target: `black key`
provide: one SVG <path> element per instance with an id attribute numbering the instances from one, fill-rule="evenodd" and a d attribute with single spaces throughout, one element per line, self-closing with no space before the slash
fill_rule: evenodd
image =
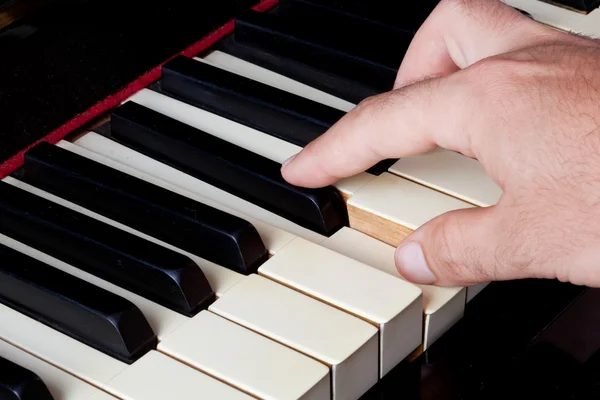
<path id="1" fill-rule="evenodd" d="M 48 143 L 43 142 L 26 153 L 24 166 L 14 174 L 16 178 L 142 232 L 215 263 L 244 274 L 255 273 L 260 265 L 268 258 L 268 253 L 258 232 L 249 222 L 129 175 Z"/>
<path id="2" fill-rule="evenodd" d="M 328 0 L 293 1 L 282 1 L 273 10 L 263 14 L 249 12 L 240 16 L 236 21 L 234 35 L 219 42 L 215 48 L 279 73 L 354 103 L 358 103 L 366 98 L 392 89 L 397 71 L 415 31 L 414 25 L 382 23 L 377 17 L 383 15 L 395 22 L 403 21 L 402 15 L 411 19 L 415 13 L 428 15 L 435 0 L 425 0 L 425 4 L 412 4 L 409 8 L 403 2 L 388 2 L 381 0 L 372 2 Z"/>
<path id="3" fill-rule="evenodd" d="M 266 14 L 249 10 L 236 18 L 234 35 L 236 42 L 298 61 L 312 68 L 332 74 L 341 76 L 354 82 L 361 82 L 379 93 L 391 90 L 403 57 L 414 35 L 407 33 L 400 34 L 376 24 L 353 20 L 349 23 L 336 13 L 326 14 L 320 10 L 306 15 L 286 15 Z M 390 51 L 389 46 L 393 43 L 394 51 Z"/>
<path id="4" fill-rule="evenodd" d="M 529 13 L 525 11 L 518 8 L 513 8 L 525 16 L 533 20 L 535 20 L 535 18 Z"/>
<path id="5" fill-rule="evenodd" d="M 121 361 L 131 364 L 152 349 L 156 349 L 157 339 L 149 324 L 140 310 L 131 302 L 103 289 L 3 245 L 0 245 L 0 302 L 25 315 Z"/>
<path id="6" fill-rule="evenodd" d="M 204 309 L 214 301 L 215 295 L 201 269 L 188 257 L 160 246 L 97 220 L 15 187 L 5 182 L 0 182 L 0 232 L 49 255 L 182 314 L 190 316 Z"/>
<path id="7" fill-rule="evenodd" d="M 5 400 L 55 400 L 43 381 L 33 372 L 4 358 L 0 357 L 0 399 Z"/>
<path id="8" fill-rule="evenodd" d="M 292 186 L 283 179 L 280 172 L 280 164 L 135 103 L 127 102 L 112 113 L 111 122 L 111 137 L 137 151 L 180 170 L 230 193 L 271 211 L 302 226 L 328 236 L 334 233 L 349 222 L 344 202 L 339 193 L 332 187 L 309 189 Z"/>
<path id="9" fill-rule="evenodd" d="M 438 4 L 440 0 L 421 0 L 409 3 L 398 1 L 376 0 L 282 0 L 279 7 L 284 8 L 295 3 L 303 3 L 337 12 L 342 13 L 353 18 L 357 18 L 366 20 L 393 28 L 397 28 L 412 33 L 416 33 L 420 27 Z M 388 43 L 389 50 L 393 49 L 393 43 Z"/>
<path id="10" fill-rule="evenodd" d="M 276 49 L 270 51 L 263 47 L 259 48 L 253 46 L 251 42 L 244 43 L 236 41 L 233 35 L 215 44 L 214 49 L 219 50 L 254 64 L 283 75 L 317 89 L 356 104 L 368 97 L 382 93 L 381 89 L 351 78 L 345 78 L 339 75 L 312 67 L 294 58 L 279 54 Z"/>
<path id="11" fill-rule="evenodd" d="M 162 90 L 196 106 L 297 145 L 303 147 L 318 137 L 344 116 L 345 112 L 222 69 L 184 56 L 178 56 L 164 65 L 162 69 L 161 86 Z"/>
<path id="12" fill-rule="evenodd" d="M 164 65 L 162 69 L 161 91 L 193 105 L 299 146 L 304 147 L 317 138 L 344 116 L 345 112 L 222 69 L 182 56 L 178 56 Z M 378 175 L 387 170 L 396 160 L 382 162 L 368 171 Z"/>
<path id="13" fill-rule="evenodd" d="M 596 8 L 600 5 L 600 0 L 547 0 L 546 2 L 554 3 L 560 5 L 580 11 L 585 12 L 589 12 Z"/>

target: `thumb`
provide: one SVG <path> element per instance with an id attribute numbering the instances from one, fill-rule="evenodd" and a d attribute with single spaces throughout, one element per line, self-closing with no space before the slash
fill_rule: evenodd
<path id="1" fill-rule="evenodd" d="M 419 284 L 443 286 L 467 286 L 484 282 L 525 278 L 527 274 L 527 268 L 515 268 L 515 265 L 523 265 L 521 260 L 498 258 L 498 249 L 513 241 L 509 236 L 511 230 L 502 228 L 503 219 L 497 206 L 486 208 L 470 208 L 448 212 L 426 223 L 406 238 L 396 251 L 396 264 L 398 271 L 406 280 Z M 510 252 L 506 252 L 503 256 L 510 256 Z"/>

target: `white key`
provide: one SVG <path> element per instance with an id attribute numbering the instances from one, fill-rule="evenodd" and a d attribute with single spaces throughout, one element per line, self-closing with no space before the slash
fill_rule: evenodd
<path id="1" fill-rule="evenodd" d="M 216 50 L 209 53 L 202 58 L 196 57 L 197 60 L 262 83 L 317 102 L 347 112 L 354 108 L 355 104 L 342 99 L 317 89 L 265 68 L 220 51 Z"/>
<path id="2" fill-rule="evenodd" d="M 95 394 L 85 400 L 116 400 L 116 397 L 114 397 L 104 392 L 100 391 L 99 391 L 95 393 Z M 61 400 L 59 399 L 54 399 L 57 400 Z"/>
<path id="3" fill-rule="evenodd" d="M 252 275 L 247 277 L 209 307 L 211 311 L 327 364 L 332 368 L 332 390 L 334 399 L 357 399 L 378 381 L 378 331 L 373 325 L 261 276 Z"/>
<path id="4" fill-rule="evenodd" d="M 285 376 L 289 384 L 296 383 L 296 387 L 291 387 L 287 384 L 280 388 L 276 385 L 271 384 L 272 390 L 283 389 L 290 391 L 301 389 L 299 385 L 313 378 L 312 385 L 307 388 L 307 398 L 323 398 L 320 393 L 329 393 L 328 368 L 315 361 L 274 342 L 270 345 L 263 342 L 268 340 L 255 333 L 244 329 L 227 321 L 223 324 L 217 325 L 209 319 L 198 317 L 193 320 L 139 297 L 57 260 L 0 234 L 0 243 L 35 258 L 52 266 L 104 288 L 131 301 L 140 308 L 151 324 L 162 343 L 160 349 L 187 363 L 186 357 L 194 357 L 207 367 L 209 374 L 220 368 L 225 367 L 225 372 L 231 372 L 231 368 L 241 364 L 232 361 L 241 355 L 246 348 L 257 353 L 243 359 L 251 362 L 249 375 L 245 377 L 247 385 L 267 384 L 271 381 L 281 384 L 284 379 L 273 374 L 267 375 L 269 379 L 265 382 L 264 369 L 252 370 L 252 366 L 259 367 L 260 361 L 266 362 L 267 366 Z M 227 345 L 229 341 L 223 342 L 224 336 L 228 333 L 238 336 L 240 348 L 227 354 L 223 354 L 224 358 L 219 360 L 217 357 L 207 358 L 205 353 L 206 349 L 199 349 L 197 345 L 207 344 L 200 335 L 214 335 L 214 339 L 209 348 L 216 352 L 215 344 Z M 297 367 L 293 376 L 288 376 L 289 370 L 282 369 L 280 365 L 291 365 Z M 282 362 L 277 365 L 269 364 L 274 359 L 278 359 Z M 97 385 L 102 378 L 91 381 Z M 257 357 L 271 354 L 263 359 Z M 262 372 L 257 377 L 253 372 Z M 304 377 L 299 373 L 306 370 Z M 263 378 L 258 383 L 253 380 Z M 185 341 L 186 334 L 190 339 Z M 281 398 L 277 394 L 274 398 Z"/>
<path id="5" fill-rule="evenodd" d="M 0 338 L 65 371 L 121 399 L 142 400 L 162 400 L 166 398 L 190 399 L 195 398 L 250 399 L 252 398 L 211 377 L 155 351 L 151 351 L 130 365 L 123 363 L 77 341 L 0 303 Z"/>
<path id="6" fill-rule="evenodd" d="M 152 329 L 160 340 L 165 337 L 189 319 L 180 314 L 112 284 L 80 269 L 72 266 L 2 234 L 0 234 L 0 244 L 4 245 L 35 259 L 53 267 L 108 291 L 128 300 L 140 309 L 146 318 Z"/>
<path id="7" fill-rule="evenodd" d="M 426 351 L 438 338 L 459 320 L 461 319 L 464 313 L 466 289 L 459 287 L 452 288 L 427 285 L 417 285 L 421 288 L 423 295 L 423 311 L 425 319 L 423 346 Z M 395 248 L 358 231 L 348 228 L 343 228 L 322 244 L 324 246 L 361 262 L 395 277 L 399 280 L 403 280 L 396 269 L 394 258 Z"/>
<path id="8" fill-rule="evenodd" d="M 234 271 L 225 268 L 161 241 L 143 233 L 77 205 L 61 198 L 39 189 L 25 183 L 9 177 L 5 179 L 6 182 L 41 197 L 98 220 L 132 234 L 187 256 L 201 268 L 213 290 L 219 296 L 242 279 L 243 275 Z"/>
<path id="9" fill-rule="evenodd" d="M 136 103 L 206 132 L 273 161 L 281 163 L 301 150 L 298 146 L 259 131 L 180 101 L 147 89 L 143 89 L 132 96 L 128 100 Z M 367 173 L 360 173 L 355 176 L 341 180 L 334 185 L 337 189 L 345 195 L 349 197 L 375 176 Z"/>
<path id="10" fill-rule="evenodd" d="M 535 20 L 559 29 L 584 35 L 596 38 L 600 37 L 600 9 L 597 8 L 587 15 L 538 0 L 502 0 L 504 3 L 530 13 Z"/>
<path id="11" fill-rule="evenodd" d="M 300 151 L 300 147 L 228 119 L 209 112 L 194 106 L 148 89 L 142 89 L 127 100 L 141 105 L 191 126 L 276 162 L 282 163 L 288 158 Z"/>
<path id="12" fill-rule="evenodd" d="M 259 268 L 261 274 L 370 322 L 379 328 L 380 336 L 379 366 L 381 378 L 421 345 L 423 319 L 421 290 L 414 285 L 392 277 L 353 259 L 319 245 L 297 238 Z"/>
<path id="13" fill-rule="evenodd" d="M 116 400 L 116 398 L 112 397 L 89 384 L 38 358 L 0 339 L 0 357 L 8 360 L 30 371 L 38 376 L 49 390 L 54 400 Z"/>
<path id="14" fill-rule="evenodd" d="M 467 288 L 467 295 L 466 302 L 468 303 L 471 301 L 486 288 L 489 284 L 489 282 L 483 282 L 485 283 L 481 283 L 468 287 Z"/>
<path id="15" fill-rule="evenodd" d="M 45 325 L 26 316 L 0 303 L 0 338 L 65 371 L 93 385 L 106 390 L 106 383 L 111 379 L 126 369 L 127 365 Z"/>
<path id="16" fill-rule="evenodd" d="M 97 134 L 90 132 L 89 137 L 83 138 L 75 144 L 64 141 L 59 142 L 58 146 L 90 159 L 158 186 L 239 217 L 245 219 L 257 229 L 266 247 L 272 254 L 295 238 L 294 235 L 237 211 L 218 202 L 218 192 L 214 194 L 217 200 L 211 200 L 174 184 L 178 183 L 183 186 L 190 184 L 192 189 L 196 188 L 194 180 L 188 181 L 189 176 L 177 171 L 163 170 L 164 164 L 146 164 L 142 161 L 150 161 L 146 157 Z M 152 173 L 162 178 L 168 178 L 167 182 L 156 177 Z M 127 162 L 139 169 L 133 167 L 117 161 Z M 226 197 L 223 202 L 235 202 Z M 171 177 L 167 176 L 171 172 L 175 174 Z"/>
<path id="17" fill-rule="evenodd" d="M 78 146 L 105 157 L 96 159 L 104 164 L 107 158 L 130 168 L 125 172 L 173 191 L 181 192 L 185 196 L 195 199 L 203 203 L 247 219 L 254 224 L 266 244 L 267 240 L 263 236 L 264 228 L 269 226 L 278 229 L 269 231 L 274 236 L 270 239 L 278 245 L 268 247 L 273 253 L 293 239 L 294 235 L 303 237 L 316 243 L 322 242 L 325 237 L 287 220 L 252 203 L 235 196 L 164 164 L 95 133 L 89 132 L 74 142 Z M 143 174 L 135 173 L 135 169 Z M 263 224 L 257 224 L 259 220 Z"/>
<path id="18" fill-rule="evenodd" d="M 479 161 L 470 158 L 458 153 L 444 149 L 439 148 L 426 154 L 403 158 L 397 161 L 389 170 L 390 172 L 452 196 L 480 207 L 494 206 L 499 200 L 502 194 L 502 190 L 489 176 Z"/>
<path id="19" fill-rule="evenodd" d="M 170 399 L 185 400 L 208 399 L 231 400 L 252 400 L 252 397 L 236 389 L 183 364 L 159 352 L 152 351 L 126 369 L 109 383 L 111 390 L 120 398 L 124 400 L 161 400 Z"/>
<path id="20" fill-rule="evenodd" d="M 353 209 L 369 214 L 363 222 L 367 226 L 361 226 L 360 230 L 371 235 L 369 231 L 379 229 L 380 223 L 373 216 L 388 223 L 393 224 L 403 230 L 414 230 L 434 218 L 446 212 L 454 210 L 475 207 L 470 204 L 408 180 L 386 172 L 382 174 L 363 187 L 353 196 L 347 202 L 352 221 Z M 389 240 L 382 240 L 391 245 L 397 245 L 398 237 L 394 237 Z"/>
<path id="21" fill-rule="evenodd" d="M 268 85 L 337 109 L 347 112 L 357 105 L 299 82 L 280 74 L 220 51 L 213 51 L 202 58 L 196 56 L 197 60 Z M 375 176 L 368 173 L 360 173 L 352 177 L 341 179 L 333 185 L 347 197 L 351 196 Z M 281 162 L 300 151 L 300 147 L 294 146 L 295 152 L 290 154 L 282 152 L 276 159 Z M 266 149 L 258 149 L 257 153 L 276 151 L 281 145 Z M 239 139 L 233 135 L 227 135 L 230 141 Z M 275 141 L 288 145 L 288 143 L 279 139 L 271 138 Z M 259 135 L 270 137 L 271 136 L 259 133 Z M 270 141 L 272 139 L 260 139 Z"/>
<path id="22" fill-rule="evenodd" d="M 202 311 L 159 345 L 159 350 L 220 380 L 262 399 L 284 400 L 289 399 L 330 399 L 330 377 L 328 367 L 289 348 L 208 311 Z"/>

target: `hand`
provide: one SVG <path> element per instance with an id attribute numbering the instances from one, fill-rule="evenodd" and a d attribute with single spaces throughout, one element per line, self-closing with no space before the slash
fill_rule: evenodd
<path id="1" fill-rule="evenodd" d="M 283 167 L 282 174 L 290 183 L 307 187 L 320 187 L 363 171 L 383 159 L 405 157 L 425 152 L 439 146 L 479 160 L 490 176 L 504 190 L 500 201 L 492 207 L 455 211 L 439 216 L 413 232 L 396 251 L 396 264 L 401 275 L 412 282 L 445 286 L 468 285 L 487 281 L 527 278 L 548 278 L 591 286 L 600 286 L 600 42 L 560 32 L 531 20 L 500 2 L 484 0 L 442 0 L 416 35 L 400 68 L 394 90 L 365 100 Z"/>

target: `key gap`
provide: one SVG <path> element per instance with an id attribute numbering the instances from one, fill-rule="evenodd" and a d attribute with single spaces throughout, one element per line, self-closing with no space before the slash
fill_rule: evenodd
<path id="1" fill-rule="evenodd" d="M 109 392 L 103 388 L 91 381 L 87 379 L 78 376 L 65 369 L 54 363 L 39 356 L 11 341 L 0 337 L 0 341 L 2 341 L 26 353 L 47 364 L 52 366 L 74 378 L 82 382 L 86 383 L 99 390 L 105 393 L 118 399 L 121 398 Z M 116 377 L 117 376 L 112 376 L 109 381 Z"/>
<path id="2" fill-rule="evenodd" d="M 197 367 L 190 364 L 183 360 L 178 357 L 168 353 L 163 352 L 162 350 L 157 350 L 166 356 L 171 358 L 192 369 L 200 372 L 218 381 L 223 383 L 252 397 L 256 399 L 260 400 L 261 398 L 239 387 L 232 383 L 228 382 L 221 378 L 213 374 L 201 367 Z"/>
<path id="3" fill-rule="evenodd" d="M 572 12 L 575 12 L 582 15 L 588 15 L 594 11 L 599 7 L 600 7 L 600 1 L 595 1 L 597 2 L 593 3 L 589 10 L 585 10 L 579 9 L 575 7 L 560 3 L 561 2 L 550 0 L 537 0 Z"/>
<path id="4" fill-rule="evenodd" d="M 268 336 L 228 318 L 228 317 L 216 313 L 210 310 L 207 310 L 215 315 L 216 315 L 241 327 L 257 334 L 264 337 L 268 340 L 272 341 L 281 345 L 295 352 L 303 355 L 319 363 L 328 367 L 329 371 L 330 395 L 330 399 L 334 398 L 333 397 L 334 383 L 333 381 L 334 375 L 333 365 L 331 365 L 310 355 L 303 352 L 275 339 Z"/>
<path id="5" fill-rule="evenodd" d="M 392 176 L 409 181 L 427 189 L 435 191 L 443 195 L 448 196 L 472 205 L 476 207 L 481 207 L 481 206 L 467 199 L 464 199 L 456 195 L 450 194 L 442 190 L 418 181 L 413 178 L 388 171 Z"/>
<path id="6" fill-rule="evenodd" d="M 309 354 L 305 353 L 300 350 L 293 347 L 274 338 L 268 336 L 256 330 L 241 324 L 223 315 L 213 312 L 215 311 L 208 310 L 207 311 L 212 313 L 217 316 L 235 324 L 241 327 L 259 335 L 262 336 L 271 341 L 282 345 L 295 352 L 303 355 L 310 358 L 319 363 L 328 367 L 331 371 L 333 366 L 324 361 L 320 360 Z"/>
<path id="7" fill-rule="evenodd" d="M 379 329 L 382 328 L 380 324 L 363 317 L 352 312 L 344 309 L 338 306 L 304 291 L 279 280 L 268 275 L 266 275 L 259 271 L 258 274 L 259 275 L 274 282 L 291 289 L 306 296 L 328 305 L 341 311 L 347 314 L 351 315 L 368 323 L 374 326 Z"/>
<path id="8" fill-rule="evenodd" d="M 378 348 L 378 376 L 382 375 L 381 374 L 381 360 L 380 356 L 381 342 L 381 324 L 377 323 L 366 318 L 344 309 L 323 299 L 319 298 L 304 291 L 295 287 L 278 280 L 278 279 L 265 275 L 259 271 L 258 275 L 270 280 L 281 285 L 322 303 L 339 310 L 340 311 L 366 322 L 371 325 L 375 326 L 378 330 L 377 334 Z M 332 384 L 332 391 L 333 389 L 333 381 Z"/>

